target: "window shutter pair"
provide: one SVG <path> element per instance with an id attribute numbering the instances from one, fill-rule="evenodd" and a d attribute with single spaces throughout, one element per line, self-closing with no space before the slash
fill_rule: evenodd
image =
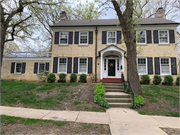
<path id="1" fill-rule="evenodd" d="M 171 75 L 177 75 L 177 68 L 176 61 L 176 57 L 172 57 L 171 60 Z M 160 73 L 160 60 L 159 59 L 161 58 L 158 57 L 153 58 L 155 59 L 155 74 L 159 75 Z"/>
<path id="2" fill-rule="evenodd" d="M 11 65 L 11 73 L 14 73 L 15 67 L 15 62 L 12 62 Z M 22 63 L 22 72 L 20 73 L 25 73 L 26 63 Z"/>
<path id="3" fill-rule="evenodd" d="M 175 43 L 175 41 L 174 30 L 169 30 L 169 42 L 171 43 Z M 158 30 L 153 30 L 154 43 L 157 44 L 159 43 L 159 39 Z"/>
<path id="4" fill-rule="evenodd" d="M 88 57 L 88 73 L 92 73 L 93 59 L 92 57 Z M 78 73 L 78 57 L 74 57 L 74 62 L 73 73 Z"/>
<path id="5" fill-rule="evenodd" d="M 102 31 L 102 44 L 107 44 L 107 31 Z M 122 37 L 121 31 L 117 31 L 117 36 L 116 34 L 117 38 L 116 36 L 117 40 L 116 43 L 119 44 L 121 44 L 121 41 L 119 41 L 123 38 Z"/>
<path id="6" fill-rule="evenodd" d="M 53 64 L 53 73 L 57 73 L 58 69 L 57 70 L 58 66 L 58 57 L 54 57 Z M 71 73 L 72 61 L 72 57 L 68 57 L 68 62 L 67 69 L 67 73 Z"/>
<path id="7" fill-rule="evenodd" d="M 93 44 L 93 31 L 89 31 L 88 37 L 89 35 L 88 44 Z M 79 32 L 75 32 L 74 44 L 79 44 Z"/>
<path id="8" fill-rule="evenodd" d="M 37 74 L 38 70 L 38 63 L 34 63 L 34 74 Z M 49 71 L 49 63 L 45 63 L 45 70 L 48 71 Z"/>
<path id="9" fill-rule="evenodd" d="M 59 32 L 55 32 L 55 35 L 54 44 L 59 44 L 60 37 L 59 36 Z M 69 32 L 68 39 L 68 44 L 72 44 L 73 42 L 73 32 Z"/>

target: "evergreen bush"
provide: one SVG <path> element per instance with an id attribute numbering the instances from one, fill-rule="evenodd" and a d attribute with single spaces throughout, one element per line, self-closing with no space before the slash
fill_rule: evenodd
<path id="1" fill-rule="evenodd" d="M 86 74 L 81 74 L 80 77 L 80 82 L 82 83 L 86 83 L 87 81 L 86 80 L 86 76 L 87 78 Z"/>
<path id="2" fill-rule="evenodd" d="M 170 75 L 166 75 L 164 78 L 164 84 L 167 85 L 173 85 L 173 77 Z"/>
<path id="3" fill-rule="evenodd" d="M 64 83 L 66 82 L 66 74 L 64 73 L 60 73 L 59 76 L 59 82 Z"/>
<path id="4" fill-rule="evenodd" d="M 157 85 L 161 83 L 162 80 L 160 76 L 158 75 L 154 75 L 153 82 L 153 84 Z"/>
<path id="5" fill-rule="evenodd" d="M 77 81 L 77 75 L 75 73 L 71 73 L 70 76 L 70 82 L 73 83 Z"/>
<path id="6" fill-rule="evenodd" d="M 47 82 L 50 83 L 51 83 L 55 82 L 56 78 L 55 74 L 53 73 L 49 73 L 51 74 L 48 74 L 47 78 Z"/>
<path id="7" fill-rule="evenodd" d="M 141 78 L 141 84 L 150 84 L 150 79 L 148 75 L 142 75 Z"/>

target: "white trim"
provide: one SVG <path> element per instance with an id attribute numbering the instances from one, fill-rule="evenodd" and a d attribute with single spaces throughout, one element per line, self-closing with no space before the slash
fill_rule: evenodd
<path id="1" fill-rule="evenodd" d="M 47 58 L 43 57 L 45 58 L 39 57 L 32 57 L 26 58 L 28 57 L 24 58 L 26 57 L 23 58 L 15 57 L 10 57 L 6 58 L 3 58 L 3 62 L 5 60 L 11 60 L 9 61 L 16 60 L 29 60 L 33 61 L 36 60 L 34 61 L 38 60 L 42 60 L 51 61 L 51 57 Z"/>
<path id="2" fill-rule="evenodd" d="M 59 45 L 68 45 L 69 37 L 69 32 L 65 32 L 61 31 L 63 32 L 59 32 Z M 61 37 L 61 33 L 67 33 L 67 43 L 60 43 Z"/>
<path id="3" fill-rule="evenodd" d="M 78 74 L 88 74 L 88 58 L 86 57 L 79 57 L 78 60 Z M 80 72 L 79 69 L 80 65 L 79 67 L 80 63 L 80 59 L 82 58 L 86 59 L 86 73 Z"/>
<path id="4" fill-rule="evenodd" d="M 107 31 L 107 35 L 106 39 L 107 41 L 107 45 L 115 44 L 116 46 L 117 42 L 116 43 L 117 39 L 117 31 Z M 108 35 L 108 32 L 115 32 L 115 43 L 108 43 L 108 37 L 109 39 Z M 112 38 L 112 37 L 111 36 L 111 38 Z"/>
<path id="5" fill-rule="evenodd" d="M 169 30 L 158 30 L 158 36 L 159 44 L 169 44 Z M 167 31 L 167 36 L 168 42 L 166 43 L 160 43 L 160 31 Z"/>
<path id="6" fill-rule="evenodd" d="M 138 68 L 138 59 L 142 59 L 140 58 L 145 59 L 146 59 L 146 73 L 139 73 L 138 71 L 138 75 L 147 75 L 148 73 L 147 58 L 145 57 L 137 57 L 137 70 Z"/>
<path id="7" fill-rule="evenodd" d="M 89 32 L 87 31 L 80 31 L 79 34 L 79 45 L 88 45 L 89 41 Z M 82 33 L 83 32 L 86 32 L 87 34 L 87 43 L 80 43 L 80 36 L 81 38 L 80 33 Z"/>
<path id="8" fill-rule="evenodd" d="M 67 71 L 68 59 L 67 57 L 58 57 L 58 65 L 57 74 L 63 73 L 67 74 Z M 59 72 L 59 64 L 60 60 L 59 62 L 60 58 L 65 58 L 66 60 L 66 72 Z"/>
<path id="9" fill-rule="evenodd" d="M 146 30 L 139 30 L 136 32 L 143 31 L 145 31 L 145 43 L 138 43 L 136 39 L 136 43 L 136 44 L 140 45 L 144 44 L 143 45 L 147 44 L 147 35 Z M 137 33 L 136 34 L 136 38 L 137 38 Z"/>
<path id="10" fill-rule="evenodd" d="M 160 75 L 171 75 L 171 59 L 168 57 L 160 57 L 159 60 L 160 58 L 159 63 L 160 61 L 159 65 L 160 63 Z M 161 71 L 162 71 L 161 64 L 161 59 L 164 58 L 169 59 L 169 74 L 162 74 Z"/>
<path id="11" fill-rule="evenodd" d="M 22 66 L 22 62 L 17 62 L 15 64 L 14 74 L 22 74 Z M 21 65 L 21 72 L 16 72 L 16 67 L 18 63 L 20 63 Z"/>

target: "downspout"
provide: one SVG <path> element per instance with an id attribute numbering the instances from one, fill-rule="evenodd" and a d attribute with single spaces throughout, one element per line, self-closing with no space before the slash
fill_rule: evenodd
<path id="1" fill-rule="evenodd" d="M 95 36 L 96 34 L 95 45 L 95 82 L 97 82 L 97 34 L 98 32 L 97 27 L 96 25 Z"/>

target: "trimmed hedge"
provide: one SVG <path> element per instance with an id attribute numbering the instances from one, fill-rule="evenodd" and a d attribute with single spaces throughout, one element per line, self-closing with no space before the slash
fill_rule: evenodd
<path id="1" fill-rule="evenodd" d="M 176 80 L 176 85 L 179 85 L 179 77 L 177 77 Z"/>
<path id="2" fill-rule="evenodd" d="M 86 74 L 81 74 L 80 77 L 80 82 L 82 83 L 86 83 L 87 81 L 86 80 L 86 76 L 87 78 Z"/>
<path id="3" fill-rule="evenodd" d="M 164 78 L 164 84 L 167 85 L 173 85 L 173 77 L 170 75 L 166 75 Z"/>
<path id="4" fill-rule="evenodd" d="M 141 78 L 141 82 L 140 80 L 141 84 L 150 84 L 150 79 L 148 75 L 142 75 Z"/>
<path id="5" fill-rule="evenodd" d="M 66 82 L 66 74 L 64 73 L 60 73 L 59 76 L 59 82 L 64 83 Z"/>
<path id="6" fill-rule="evenodd" d="M 49 73 L 51 74 L 48 74 L 47 78 L 47 82 L 50 83 L 51 83 L 55 82 L 56 78 L 55 74 L 53 73 Z"/>
<path id="7" fill-rule="evenodd" d="M 162 80 L 160 76 L 158 75 L 154 75 L 153 82 L 153 84 L 157 85 L 161 83 Z"/>
<path id="8" fill-rule="evenodd" d="M 77 81 L 77 75 L 75 73 L 71 73 L 70 76 L 70 82 L 73 83 Z"/>

